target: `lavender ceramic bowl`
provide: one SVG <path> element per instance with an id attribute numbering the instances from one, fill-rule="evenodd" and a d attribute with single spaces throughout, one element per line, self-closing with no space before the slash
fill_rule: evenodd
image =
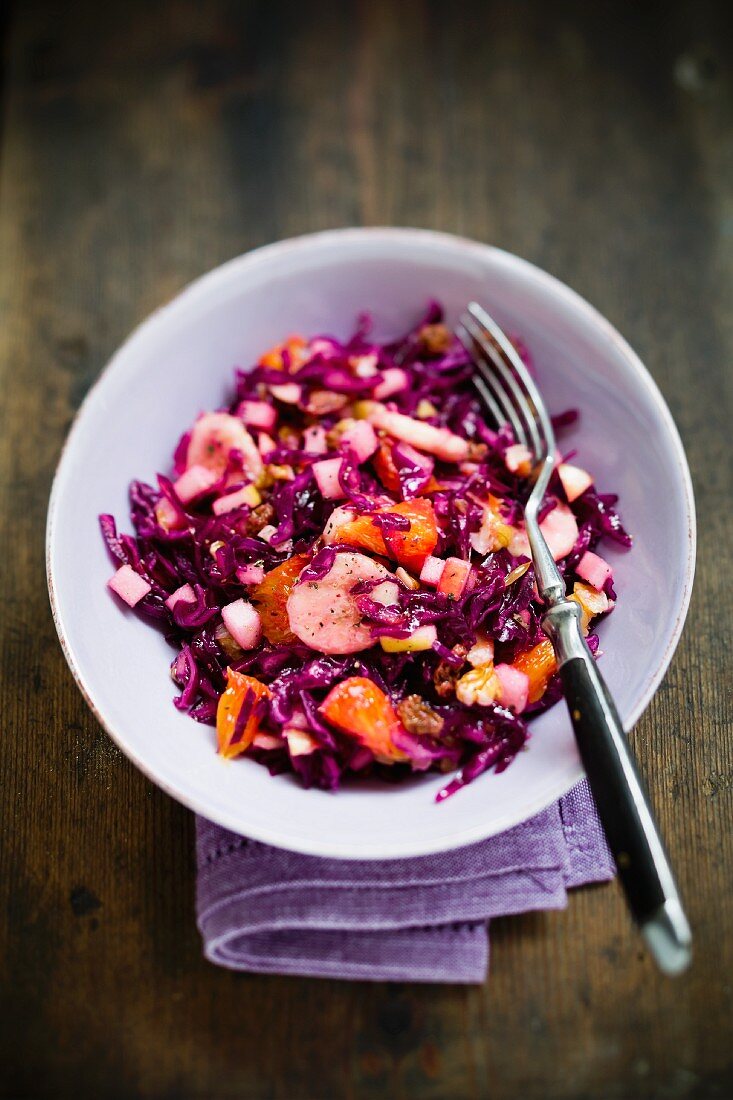
<path id="1" fill-rule="evenodd" d="M 442 805 L 433 800 L 445 778 L 428 775 L 402 786 L 353 786 L 335 794 L 303 790 L 289 777 L 271 778 L 264 768 L 248 760 L 224 761 L 214 751 L 214 733 L 174 710 L 168 669 L 172 654 L 161 637 L 120 606 L 105 587 L 113 568 L 98 532 L 97 513 L 113 511 L 125 530 L 128 480 L 167 469 L 175 440 L 200 411 L 221 404 L 235 364 L 246 364 L 289 331 L 348 333 L 358 310 L 373 310 L 379 337 L 399 332 L 414 320 L 429 296 L 442 299 L 452 322 L 470 298 L 483 302 L 506 328 L 521 334 L 531 350 L 550 409 L 581 408 L 581 423 L 571 440 L 600 486 L 620 491 L 623 517 L 636 542 L 631 554 L 603 548 L 614 567 L 620 599 L 616 612 L 600 627 L 604 672 L 627 729 L 637 720 L 662 678 L 680 636 L 693 580 L 695 545 L 694 507 L 689 471 L 675 426 L 659 391 L 636 355 L 610 324 L 574 292 L 539 269 L 503 251 L 451 236 L 412 229 L 366 229 L 328 232 L 279 243 L 237 258 L 198 280 L 139 327 L 116 354 L 80 410 L 60 462 L 50 502 L 47 533 L 49 590 L 57 628 L 69 665 L 89 705 L 118 745 L 150 779 L 195 811 L 239 833 L 282 847 L 320 855 L 357 858 L 403 857 L 452 848 L 487 837 L 525 820 L 569 789 L 583 774 L 564 706 L 560 704 L 533 723 L 530 747 L 501 775 L 488 774 Z"/>

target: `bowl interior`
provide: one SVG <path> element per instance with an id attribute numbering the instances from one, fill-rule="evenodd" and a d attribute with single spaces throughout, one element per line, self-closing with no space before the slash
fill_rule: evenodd
<path id="1" fill-rule="evenodd" d="M 533 723 L 530 746 L 503 775 L 487 775 L 442 805 L 433 803 L 443 777 L 422 777 L 403 786 L 348 786 L 336 795 L 302 789 L 289 777 L 271 778 L 264 768 L 248 761 L 223 762 L 214 751 L 214 733 L 175 711 L 168 669 L 172 653 L 161 636 L 119 605 L 105 587 L 113 568 L 98 532 L 97 514 L 112 511 L 121 530 L 129 530 L 126 489 L 133 476 L 152 481 L 157 471 L 167 471 L 177 438 L 200 411 L 220 406 L 230 387 L 233 367 L 250 365 L 262 350 L 291 332 L 348 334 L 359 310 L 373 311 L 377 337 L 394 335 L 414 321 L 430 296 L 442 300 L 452 322 L 469 299 L 481 300 L 507 330 L 520 334 L 530 348 L 550 410 L 579 407 L 581 422 L 561 439 L 562 448 L 578 447 L 580 463 L 594 472 L 599 488 L 620 492 L 623 517 L 636 542 L 628 555 L 606 544 L 603 551 L 614 567 L 620 603 L 600 630 L 603 671 L 627 725 L 637 718 L 665 670 L 681 628 L 692 578 L 694 527 L 689 477 L 677 434 L 657 389 L 622 339 L 599 315 L 561 284 L 507 253 L 454 238 L 415 231 L 371 230 L 323 234 L 277 245 L 235 260 L 195 283 L 138 329 L 121 349 L 83 406 L 60 463 L 49 515 L 49 579 L 59 631 L 72 669 L 97 715 L 121 747 L 151 779 L 198 812 L 241 833 L 294 850 L 356 858 L 396 857 L 445 849 L 488 836 L 529 817 L 583 775 L 563 704 Z"/>

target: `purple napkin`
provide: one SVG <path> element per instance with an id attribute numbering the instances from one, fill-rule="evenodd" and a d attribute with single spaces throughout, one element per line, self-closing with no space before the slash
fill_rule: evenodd
<path id="1" fill-rule="evenodd" d="M 278 849 L 237 836 L 203 819 L 197 818 L 197 914 L 206 957 L 217 965 L 248 971 L 356 979 L 480 983 L 486 978 L 488 959 L 488 921 L 494 917 L 533 910 L 563 908 L 567 903 L 567 888 L 612 879 L 614 868 L 588 787 L 583 781 L 559 801 L 532 819 L 497 836 L 454 851 L 423 857 L 385 861 L 351 861 L 307 856 Z"/>

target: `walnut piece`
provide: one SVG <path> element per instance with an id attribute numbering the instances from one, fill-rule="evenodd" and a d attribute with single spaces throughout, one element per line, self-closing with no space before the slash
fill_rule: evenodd
<path id="1" fill-rule="evenodd" d="M 472 669 L 460 678 L 456 684 L 456 695 L 460 702 L 467 706 L 487 706 L 494 702 L 500 688 L 500 684 L 492 665 L 485 667 Z"/>
<path id="2" fill-rule="evenodd" d="M 437 736 L 441 733 L 445 720 L 435 711 L 417 693 L 405 697 L 397 706 L 397 712 L 406 730 L 412 734 Z"/>
<path id="3" fill-rule="evenodd" d="M 441 698 L 448 698 L 455 693 L 455 685 L 461 675 L 462 666 L 455 666 L 441 659 L 438 664 L 433 675 L 433 680 L 436 692 Z M 465 645 L 459 644 L 452 647 L 453 653 L 465 660 L 468 650 Z"/>
<path id="4" fill-rule="evenodd" d="M 258 535 L 261 530 L 270 524 L 275 517 L 275 509 L 271 503 L 265 502 L 253 509 L 245 521 L 246 533 L 251 536 Z"/>
<path id="5" fill-rule="evenodd" d="M 453 339 L 450 329 L 443 323 L 425 325 L 419 330 L 418 337 L 421 348 L 430 355 L 440 355 L 445 353 L 450 349 Z"/>

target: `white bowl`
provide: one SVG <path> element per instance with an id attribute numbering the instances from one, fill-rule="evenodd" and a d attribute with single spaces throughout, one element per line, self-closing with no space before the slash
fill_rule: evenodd
<path id="1" fill-rule="evenodd" d="M 291 777 L 272 778 L 264 767 L 248 760 L 224 761 L 214 752 L 214 731 L 195 722 L 172 707 L 174 690 L 168 671 L 172 653 L 160 635 L 118 604 L 105 586 L 113 568 L 99 533 L 97 514 L 114 512 L 121 530 L 129 530 L 127 487 L 133 476 L 153 481 L 156 471 L 167 470 L 177 437 L 201 410 L 219 407 L 231 384 L 233 366 L 251 364 L 263 350 L 291 332 L 348 334 L 359 310 L 373 311 L 378 337 L 397 334 L 416 319 L 429 296 L 441 299 L 452 322 L 467 302 L 475 298 L 530 347 L 551 412 L 573 406 L 583 410 L 580 425 L 570 438 L 601 488 L 620 492 L 622 515 L 636 542 L 628 555 L 606 545 L 603 552 L 613 562 L 620 599 L 614 614 L 600 628 L 603 670 L 627 728 L 639 717 L 663 676 L 681 632 L 692 585 L 695 545 L 694 506 L 689 472 L 678 434 L 662 397 L 639 359 L 612 326 L 580 297 L 546 273 L 506 252 L 448 235 L 412 229 L 350 229 L 312 235 L 272 245 L 240 257 L 202 277 L 142 324 L 118 351 L 82 405 L 59 465 L 50 502 L 47 537 L 49 587 L 54 617 L 68 663 L 88 703 L 116 743 L 147 776 L 188 807 L 233 831 L 282 847 L 318 855 L 357 858 L 405 857 L 453 848 L 493 835 L 530 817 L 568 790 L 583 774 L 563 703 L 533 722 L 530 745 L 502 775 L 488 774 L 440 805 L 433 800 L 446 778 L 433 774 L 402 785 L 353 785 L 335 794 L 301 789 Z"/>

